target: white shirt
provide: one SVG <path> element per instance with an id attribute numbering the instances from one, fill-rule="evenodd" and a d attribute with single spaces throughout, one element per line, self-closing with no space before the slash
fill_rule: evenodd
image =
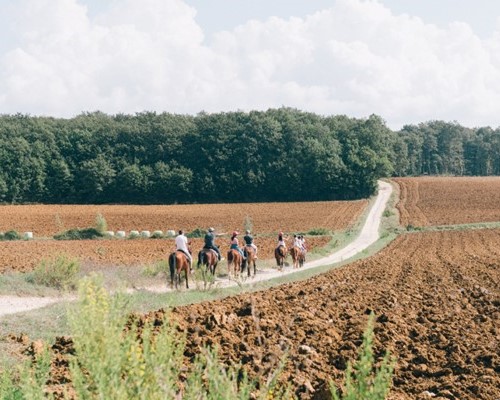
<path id="1" fill-rule="evenodd" d="M 181 250 L 187 253 L 189 253 L 188 248 L 188 241 L 187 237 L 182 234 L 179 234 L 175 239 L 176 248 L 177 250 Z"/>

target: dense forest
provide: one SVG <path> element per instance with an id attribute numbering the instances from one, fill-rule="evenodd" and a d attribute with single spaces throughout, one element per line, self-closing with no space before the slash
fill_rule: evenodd
<path id="1" fill-rule="evenodd" d="M 342 115 L 322 116 L 293 109 L 283 108 L 264 111 L 187 115 L 147 112 L 130 115 L 109 115 L 99 112 L 82 114 L 69 120 L 21 115 L 0 115 L 0 201 L 11 203 L 193 203 L 271 201 L 332 200 L 363 198 L 374 193 L 379 177 L 431 174 L 474 175 L 500 175 L 500 131 L 489 128 L 469 129 L 456 124 L 437 121 L 405 126 L 398 132 L 391 131 L 380 117 L 373 115 L 365 119 L 350 118 Z"/>

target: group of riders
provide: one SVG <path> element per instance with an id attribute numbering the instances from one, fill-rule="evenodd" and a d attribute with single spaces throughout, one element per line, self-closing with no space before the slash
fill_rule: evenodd
<path id="1" fill-rule="evenodd" d="M 210 227 L 207 232 L 204 238 L 204 249 L 214 250 L 217 254 L 219 261 L 224 260 L 217 245 L 215 243 L 216 237 L 224 235 L 225 233 L 217 234 L 214 228 Z M 183 230 L 179 230 L 175 240 L 176 250 L 184 253 L 189 261 L 192 270 L 192 256 L 189 247 L 189 240 L 185 235 Z M 244 261 L 247 259 L 246 250 L 240 247 L 238 238 L 239 232 L 235 231 L 231 234 L 230 249 L 236 249 L 241 255 Z M 299 248 L 305 256 L 307 251 L 305 239 L 302 235 L 294 235 L 293 246 Z M 255 251 L 255 258 L 257 258 L 258 247 L 253 242 L 254 239 L 250 230 L 247 230 L 243 239 L 245 246 L 252 247 Z M 279 232 L 277 248 L 283 246 L 286 253 L 287 247 L 283 232 Z"/>

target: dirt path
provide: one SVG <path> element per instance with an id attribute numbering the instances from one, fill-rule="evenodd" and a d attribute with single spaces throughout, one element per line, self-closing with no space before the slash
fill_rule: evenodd
<path id="1" fill-rule="evenodd" d="M 299 270 L 294 270 L 291 268 L 286 268 L 281 272 L 275 269 L 258 270 L 257 276 L 239 283 L 247 284 L 251 284 L 308 269 L 315 268 L 320 266 L 332 264 L 346 260 L 352 257 L 365 249 L 378 240 L 381 218 L 392 192 L 392 186 L 388 183 L 379 180 L 379 190 L 378 195 L 370 211 L 363 227 L 358 237 L 352 242 L 345 247 L 337 251 L 326 257 L 307 263 Z M 28 297 L 0 296 L 0 318 L 4 315 L 27 311 L 45 306 L 56 302 L 70 300 L 66 297 Z M 237 281 L 231 281 L 227 279 L 217 279 L 215 283 L 216 287 L 226 287 L 238 285 Z M 166 292 L 172 290 L 163 285 L 162 286 L 143 288 L 146 290 L 158 292 Z"/>

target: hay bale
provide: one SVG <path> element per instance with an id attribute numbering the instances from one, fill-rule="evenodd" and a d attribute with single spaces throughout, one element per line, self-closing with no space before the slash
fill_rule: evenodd
<path id="1" fill-rule="evenodd" d="M 25 238 L 23 239 L 29 240 L 34 238 L 33 233 L 34 232 L 24 232 L 23 237 Z"/>
<path id="2" fill-rule="evenodd" d="M 151 235 L 150 231 L 146 230 L 142 230 L 144 231 L 141 231 L 140 236 L 145 238 L 149 238 Z"/>
<path id="3" fill-rule="evenodd" d="M 127 237 L 126 236 L 126 232 L 124 231 L 117 231 L 116 233 L 116 237 L 123 238 Z"/>

